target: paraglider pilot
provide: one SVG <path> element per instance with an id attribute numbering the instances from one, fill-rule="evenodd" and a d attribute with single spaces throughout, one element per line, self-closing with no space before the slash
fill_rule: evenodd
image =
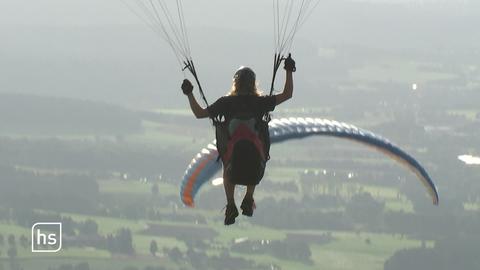
<path id="1" fill-rule="evenodd" d="M 291 98 L 293 93 L 293 73 L 296 69 L 294 61 L 290 55 L 284 61 L 284 67 L 286 74 L 284 88 L 281 93 L 274 95 L 262 95 L 257 86 L 256 76 L 253 70 L 247 67 L 240 67 L 234 75 L 231 91 L 206 108 L 201 107 L 193 94 L 193 84 L 185 78 L 181 87 L 183 92 L 188 98 L 191 110 L 197 119 L 211 117 L 216 128 L 217 149 L 223 164 L 223 181 L 227 201 L 224 224 L 229 225 L 235 223 L 235 219 L 239 214 L 234 198 L 235 185 L 244 185 L 248 188 L 240 207 L 243 215 L 252 216 L 256 205 L 253 197 L 255 188 L 262 178 L 269 155 L 270 142 L 268 130 L 269 112 L 273 111 L 276 106 Z"/>

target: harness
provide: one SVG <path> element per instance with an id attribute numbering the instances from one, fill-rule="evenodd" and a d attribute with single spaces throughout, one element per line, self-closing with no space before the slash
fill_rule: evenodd
<path id="1" fill-rule="evenodd" d="M 268 129 L 268 122 L 264 121 L 262 117 L 250 115 L 244 115 L 242 116 L 235 116 L 230 119 L 221 122 L 217 121 L 214 122 L 216 130 L 216 142 L 219 155 L 219 159 L 221 159 L 227 173 L 233 183 L 243 185 L 257 185 L 263 177 L 266 163 L 269 159 L 270 140 Z"/>
<path id="2" fill-rule="evenodd" d="M 219 153 L 219 157 L 225 164 L 231 161 L 234 148 L 237 143 L 244 140 L 253 144 L 262 158 L 264 162 L 268 161 L 270 158 L 269 154 L 270 146 L 270 137 L 268 127 L 268 122 L 263 119 L 263 117 L 248 117 L 242 116 L 244 117 L 234 117 L 228 120 L 220 121 L 214 121 L 214 124 L 216 132 L 216 139 L 217 149 Z"/>

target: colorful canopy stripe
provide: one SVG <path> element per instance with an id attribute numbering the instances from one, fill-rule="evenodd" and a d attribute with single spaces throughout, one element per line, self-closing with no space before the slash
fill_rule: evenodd
<path id="1" fill-rule="evenodd" d="M 297 139 L 315 135 L 337 137 L 351 140 L 371 147 L 383 153 L 405 166 L 417 175 L 418 179 L 423 183 L 432 199 L 434 205 L 438 205 L 439 201 L 438 192 L 437 188 L 424 168 L 411 156 L 384 138 L 366 130 L 358 128 L 352 125 L 340 122 L 316 118 L 283 118 L 272 120 L 269 124 L 271 143 L 277 143 L 292 139 Z M 180 193 L 183 203 L 188 206 L 193 207 L 195 196 L 203 184 L 210 180 L 221 168 L 221 162 L 218 158 L 218 154 L 214 142 L 202 150 L 191 162 L 184 175 Z"/>

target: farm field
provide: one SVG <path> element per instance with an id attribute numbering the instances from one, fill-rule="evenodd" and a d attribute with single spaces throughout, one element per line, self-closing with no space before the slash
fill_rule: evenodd
<path id="1" fill-rule="evenodd" d="M 177 248 L 182 252 L 188 252 L 191 244 L 177 238 L 181 235 L 192 233 L 204 241 L 203 246 L 193 248 L 208 256 L 219 256 L 225 250 L 231 250 L 230 256 L 244 259 L 259 265 L 275 265 L 283 269 L 351 269 L 360 270 L 383 269 L 383 263 L 397 250 L 421 246 L 421 240 L 402 237 L 396 234 L 390 234 L 345 230 L 279 229 L 257 224 L 255 216 L 251 219 L 240 216 L 234 226 L 224 227 L 223 222 L 223 197 L 217 198 L 219 204 L 212 208 L 185 208 L 179 201 L 172 201 L 167 204 L 162 203 L 161 197 L 178 197 L 179 189 L 179 182 L 164 182 L 160 179 L 132 178 L 125 175 L 97 180 L 100 197 L 110 201 L 119 201 L 151 203 L 150 207 L 162 216 L 169 217 L 164 219 L 124 218 L 63 212 L 58 213 L 65 218 L 69 218 L 78 223 L 92 221 L 98 224 L 98 237 L 115 234 L 120 229 L 130 229 L 135 254 L 127 255 L 113 254 L 103 249 L 92 247 L 68 247 L 55 254 L 32 254 L 28 248 L 19 248 L 16 260 L 26 269 L 48 269 L 53 266 L 58 268 L 63 264 L 80 264 L 87 261 L 91 269 L 126 269 L 127 264 L 140 269 L 149 265 L 169 267 L 176 270 L 179 266 L 164 251 Z M 319 171 L 323 174 L 324 168 L 289 166 L 277 166 L 273 163 L 268 169 L 264 186 L 260 185 L 256 194 L 258 207 L 263 208 L 262 201 L 274 198 L 277 200 L 292 199 L 300 202 L 305 195 L 331 195 L 348 200 L 352 195 L 360 190 L 385 203 L 385 211 L 412 211 L 412 204 L 403 196 L 399 196 L 399 190 L 388 185 L 362 184 L 361 180 L 354 178 L 336 183 L 328 182 L 319 182 L 315 192 L 305 189 L 300 178 L 310 171 Z M 234 246 L 243 241 L 260 242 L 288 241 L 289 234 L 312 235 L 329 235 L 331 241 L 322 244 L 312 243 L 307 244 L 310 254 L 308 261 L 295 261 L 283 259 L 274 254 L 249 252 L 245 253 L 234 250 Z M 8 231 L 17 238 L 30 233 L 28 228 L 2 222 L 0 226 L 0 231 Z M 154 128 L 150 134 L 134 137 L 134 141 L 140 145 L 148 143 L 156 137 Z M 293 191 L 277 189 L 274 195 L 268 188 L 273 184 L 287 184 L 298 188 Z M 174 216 L 187 216 L 203 220 L 200 224 L 190 221 L 174 221 Z M 151 255 L 150 245 L 153 240 L 157 243 L 159 252 L 156 257 Z M 331 208 L 326 205 L 308 206 L 318 211 L 330 212 Z M 214 192 L 222 197 L 221 188 L 212 186 L 205 189 L 206 193 Z M 282 145 L 280 152 L 296 151 L 297 147 Z M 332 147 L 346 151 L 348 144 L 337 143 Z M 160 139 L 168 145 L 176 143 L 177 138 L 170 142 L 167 135 Z M 5 252 L 1 252 L 2 261 L 6 264 L 8 260 Z M 197 198 L 200 203 L 206 198 L 202 191 Z M 152 195 L 152 188 L 154 184 L 158 189 L 158 195 Z M 324 157 L 312 161 L 311 164 L 321 164 Z M 191 263 L 181 266 L 189 269 L 197 269 Z M 345 212 L 345 208 L 341 207 L 333 211 Z M 240 201 L 243 190 L 241 188 L 238 195 Z M 372 162 L 382 156 L 374 155 Z M 299 146 L 304 150 L 305 145 L 303 141 Z M 152 130 L 152 125 L 148 125 L 146 130 Z M 173 227 L 177 232 L 173 233 Z"/>

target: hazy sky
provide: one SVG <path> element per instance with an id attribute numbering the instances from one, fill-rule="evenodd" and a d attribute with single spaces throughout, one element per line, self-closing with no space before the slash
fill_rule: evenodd
<path id="1" fill-rule="evenodd" d="M 26 2 L 15 0 L 0 0 L 0 25 L 16 25 L 20 24 L 35 25 L 87 25 L 110 24 L 135 24 L 139 23 L 125 7 L 121 0 L 38 0 Z M 258 23 L 263 16 L 267 22 L 271 22 L 272 0 L 183 0 L 186 12 L 189 16 L 190 22 L 196 24 L 215 25 L 219 23 L 227 27 L 234 26 L 248 25 L 248 22 Z M 371 3 L 381 2 L 394 4 L 399 3 L 408 3 L 418 6 L 430 3 L 437 5 L 446 5 L 461 6 L 467 3 L 476 3 L 471 0 L 353 0 L 349 2 L 362 3 L 367 6 Z M 333 0 L 322 0 L 320 6 L 326 6 Z M 123 0 L 127 2 L 134 2 L 131 0 Z"/>
<path id="2" fill-rule="evenodd" d="M 40 0 L 25 2 L 13 0 L 0 0 L 0 23 L 3 25 L 16 25 L 20 24 L 33 25 L 79 25 L 120 24 L 141 24 L 138 20 L 125 6 L 121 0 L 104 0 L 100 1 L 92 0 Z M 232 0 L 183 0 L 186 15 L 188 14 L 191 24 L 195 24 L 216 25 L 220 22 L 227 27 L 237 25 L 241 25 L 247 21 L 251 21 L 264 16 L 269 20 L 271 16 L 271 1 L 264 1 L 246 0 L 242 1 Z M 124 0 L 127 2 L 135 2 L 131 0 Z M 250 14 L 247 18 L 244 14 Z"/>
<path id="3" fill-rule="evenodd" d="M 117 101 L 119 94 L 128 99 L 128 95 L 136 95 L 131 89 L 140 89 L 138 93 L 152 92 L 161 87 L 178 89 L 178 81 L 183 78 L 168 46 L 153 33 L 119 0 L 104 0 L 100 1 L 88 0 L 36 0 L 28 3 L 12 0 L 0 0 L 0 33 L 5 38 L 0 47 L 0 57 L 4 59 L 0 65 L 0 71 L 4 76 L 0 78 L 0 91 L 59 95 Z M 230 31 L 241 29 L 248 32 L 255 32 L 265 35 L 262 47 L 271 48 L 273 44 L 271 31 L 272 27 L 272 10 L 270 1 L 263 1 L 185 0 L 184 5 L 195 57 L 201 61 L 208 57 L 212 42 L 225 47 L 225 53 L 238 51 L 238 44 L 228 45 L 232 38 L 227 36 Z M 223 81 L 218 84 L 218 94 L 226 92 L 231 79 L 231 75 L 240 64 L 238 59 L 246 59 L 237 53 L 222 71 Z M 210 74 L 207 70 L 218 68 L 222 65 L 212 63 L 212 67 L 202 67 L 200 72 L 204 78 Z M 221 30 L 213 32 L 196 29 L 216 28 Z M 271 50 L 268 50 L 265 59 L 270 64 Z M 167 82 L 160 78 L 171 78 Z M 223 56 L 216 59 L 227 59 Z M 251 65 L 256 63 L 243 63 Z"/>
<path id="4" fill-rule="evenodd" d="M 121 0 L 38 0 L 32 1 L 0 0 L 0 92 L 15 92 L 54 95 L 121 102 L 141 97 L 147 101 L 161 100 L 184 102 L 172 89 L 178 90 L 178 83 L 183 77 L 168 47 L 125 7 Z M 465 46 L 475 46 L 473 42 L 480 16 L 480 8 L 465 8 L 463 0 L 437 0 L 355 1 L 323 0 L 313 15 L 300 31 L 295 44 L 294 52 L 302 69 L 298 76 L 312 77 L 319 73 L 314 70 L 320 48 L 335 52 L 331 46 L 352 46 L 380 48 L 384 50 L 402 50 L 406 48 L 448 48 L 452 42 Z M 270 78 L 271 60 L 273 52 L 273 20 L 271 0 L 183 0 L 194 57 L 201 67 L 200 74 L 210 89 L 211 96 L 218 96 L 227 91 L 234 71 L 239 65 L 250 65 L 256 69 L 265 89 Z M 470 1 L 472 7 L 479 7 L 479 2 Z M 381 2 L 385 5 L 373 5 L 372 2 Z M 402 6 L 397 2 L 410 3 Z M 423 6 L 430 2 L 436 5 Z"/>

